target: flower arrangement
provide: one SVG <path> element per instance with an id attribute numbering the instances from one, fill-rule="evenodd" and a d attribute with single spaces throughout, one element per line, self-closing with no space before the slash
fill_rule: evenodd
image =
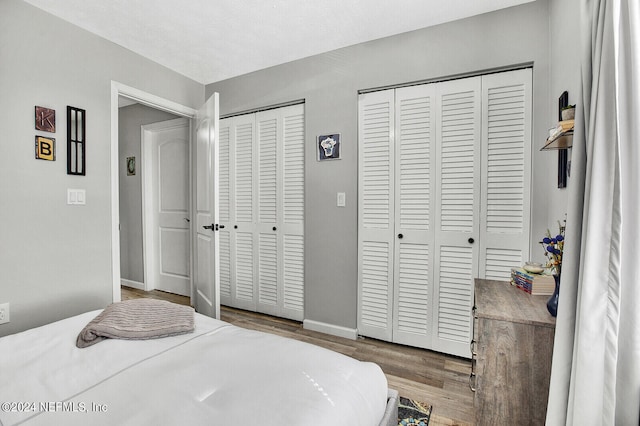
<path id="1" fill-rule="evenodd" d="M 544 253 L 547 259 L 547 268 L 550 268 L 553 275 L 560 276 L 563 254 L 566 223 L 566 218 L 562 223 L 558 220 L 558 226 L 559 230 L 557 235 L 554 237 L 548 229 L 546 235 L 540 243 L 544 249 Z"/>

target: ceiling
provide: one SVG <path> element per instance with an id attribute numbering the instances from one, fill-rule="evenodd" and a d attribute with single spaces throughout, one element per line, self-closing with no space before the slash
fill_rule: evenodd
<path id="1" fill-rule="evenodd" d="M 169 68 L 202 84 L 208 84 L 261 69 L 340 48 L 528 2 L 534 0 L 214 0 L 24 0 L 35 6 Z"/>

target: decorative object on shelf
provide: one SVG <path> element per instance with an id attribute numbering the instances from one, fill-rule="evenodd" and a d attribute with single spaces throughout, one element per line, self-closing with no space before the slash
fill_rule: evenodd
<path id="1" fill-rule="evenodd" d="M 83 109 L 67 106 L 67 174 L 72 175 L 86 175 L 86 150 L 85 146 L 86 138 L 86 111 Z"/>
<path id="2" fill-rule="evenodd" d="M 574 120 L 575 116 L 575 109 L 576 105 L 572 105 L 568 105 L 561 109 L 561 120 L 564 121 L 570 120 Z"/>
<path id="3" fill-rule="evenodd" d="M 318 161 L 328 160 L 335 159 L 340 159 L 340 134 L 330 134 L 328 135 L 320 135 L 317 140 L 318 146 Z"/>
<path id="4" fill-rule="evenodd" d="M 126 158 L 127 176 L 134 176 L 136 173 L 136 164 L 135 157 L 128 157 Z"/>
<path id="5" fill-rule="evenodd" d="M 547 302 L 547 309 L 552 316 L 555 317 L 557 316 L 558 301 L 559 297 L 559 293 L 560 275 L 553 275 L 555 282 L 555 289 L 553 293 Z"/>
<path id="6" fill-rule="evenodd" d="M 35 158 L 38 159 L 50 161 L 55 161 L 55 140 L 56 139 L 42 136 L 35 136 Z"/>
<path id="7" fill-rule="evenodd" d="M 39 106 L 35 106 L 35 129 L 41 131 L 55 133 L 55 110 Z"/>
<path id="8" fill-rule="evenodd" d="M 544 267 L 541 263 L 535 262 L 525 262 L 525 264 L 523 267 L 526 271 L 535 274 L 540 274 L 544 271 Z"/>
<path id="9" fill-rule="evenodd" d="M 547 303 L 547 308 L 550 314 L 555 317 L 557 312 L 562 261 L 563 257 L 565 235 L 566 223 L 566 219 L 562 222 L 558 221 L 558 226 L 559 230 L 557 236 L 552 236 L 551 232 L 548 229 L 546 235 L 540 243 L 544 249 L 545 255 L 548 258 L 547 267 L 550 268 L 555 280 L 555 288 L 554 292 L 549 299 Z"/>
<path id="10" fill-rule="evenodd" d="M 554 291 L 554 276 L 546 274 L 532 273 L 522 268 L 511 268 L 511 284 L 531 295 L 543 295 L 550 296 Z"/>

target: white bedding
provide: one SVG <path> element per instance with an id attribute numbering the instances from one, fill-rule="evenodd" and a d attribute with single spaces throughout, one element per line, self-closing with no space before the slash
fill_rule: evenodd
<path id="1" fill-rule="evenodd" d="M 387 396 L 387 380 L 378 365 L 359 361 L 313 345 L 273 335 L 243 329 L 196 313 L 194 333 L 152 340 L 138 341 L 110 339 L 84 349 L 75 347 L 76 337 L 82 328 L 101 311 L 94 311 L 0 339 L 0 425 L 5 426 L 18 424 L 37 425 L 63 424 L 68 425 L 200 425 L 258 424 L 263 425 L 356 425 L 377 426 L 383 417 Z"/>

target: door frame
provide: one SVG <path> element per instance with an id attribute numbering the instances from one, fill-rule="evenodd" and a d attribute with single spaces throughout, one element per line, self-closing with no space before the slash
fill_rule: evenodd
<path id="1" fill-rule="evenodd" d="M 142 233 L 143 239 L 142 243 L 143 251 L 144 291 L 150 291 L 157 287 L 150 282 L 149 277 L 155 276 L 158 268 L 154 254 L 158 247 L 159 241 L 153 238 L 152 224 L 154 225 L 152 207 L 152 181 L 155 168 L 151 157 L 155 136 L 160 132 L 186 126 L 190 134 L 190 126 L 189 118 L 181 117 L 141 126 L 141 156 L 140 160 L 142 177 L 141 182 L 142 204 Z M 191 141 L 189 141 L 188 150 L 188 163 L 187 178 L 189 183 L 190 191 L 188 198 L 189 216 L 189 222 L 191 219 L 192 201 L 192 150 Z M 191 259 L 192 243 L 192 233 L 190 230 L 189 255 Z M 190 270 L 189 281 L 190 289 L 193 284 Z"/>
<path id="2" fill-rule="evenodd" d="M 121 302 L 120 241 L 119 188 L 119 148 L 118 144 L 119 138 L 119 112 L 118 99 L 120 95 L 147 106 L 189 119 L 191 123 L 197 113 L 195 109 L 188 107 L 136 88 L 125 85 L 116 81 L 111 80 L 111 136 L 110 141 L 111 205 L 111 254 L 112 276 L 112 302 Z M 190 194 L 193 194 L 192 178 L 190 181 Z M 191 253 L 191 270 L 193 266 L 193 253 Z M 191 163 L 190 170 L 194 170 Z M 192 134 L 189 139 L 192 143 Z"/>

